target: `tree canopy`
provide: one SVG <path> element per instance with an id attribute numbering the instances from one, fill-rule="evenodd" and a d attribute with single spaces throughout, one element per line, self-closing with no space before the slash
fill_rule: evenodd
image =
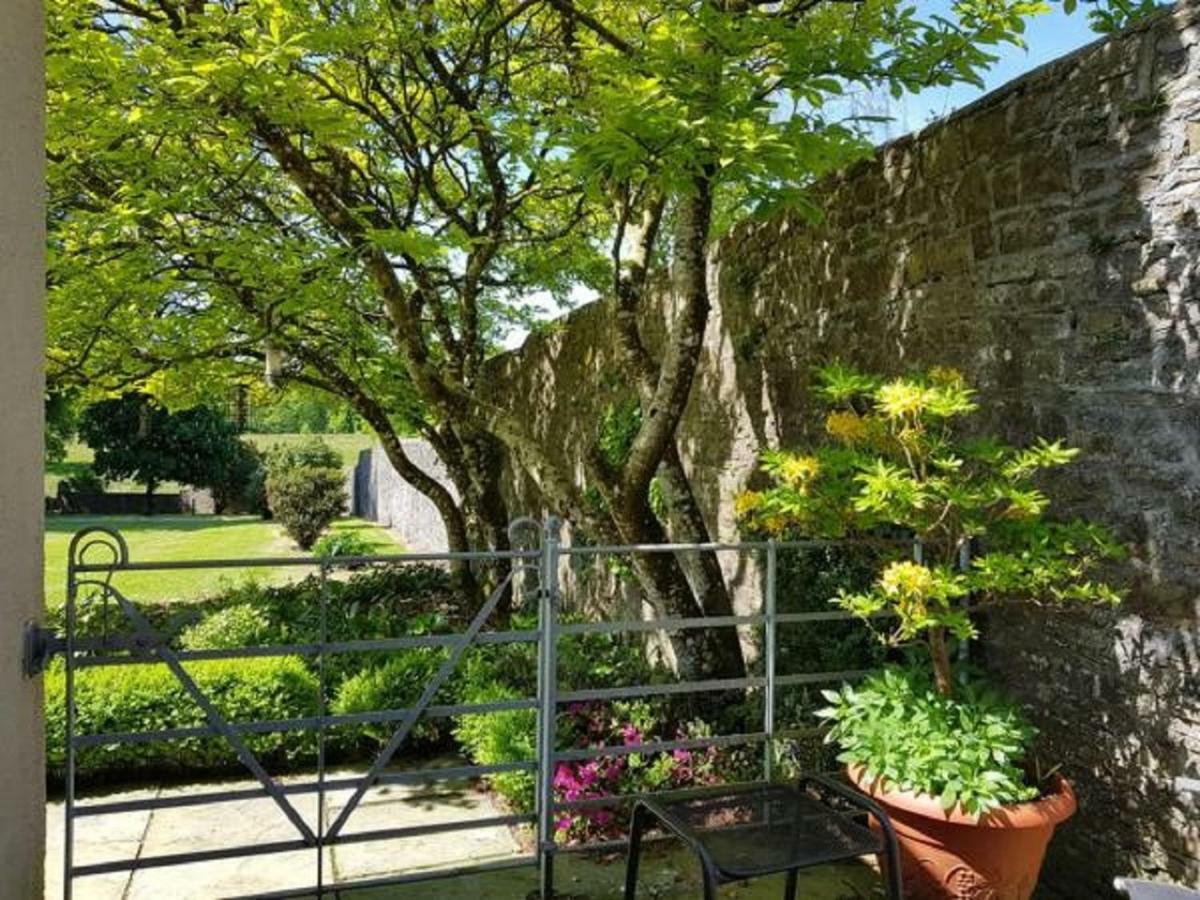
<path id="1" fill-rule="evenodd" d="M 214 380 L 266 375 L 325 390 L 346 400 L 375 432 L 398 471 L 438 507 L 455 550 L 477 543 L 506 547 L 509 512 L 499 480 L 505 464 L 528 471 L 555 506 L 596 533 L 627 540 L 702 539 L 708 534 L 675 445 L 675 431 L 689 395 L 709 311 L 707 243 L 737 218 L 792 206 L 816 214 L 805 193 L 816 179 L 871 150 L 860 122 L 838 116 L 828 103 L 854 84 L 899 92 L 978 78 L 997 44 L 1019 42 L 1025 19 L 1046 7 L 1035 0 L 962 0 L 939 10 L 898 0 L 49 0 L 49 73 L 51 216 L 51 380 L 123 387 L 156 379 L 162 390 L 185 395 Z M 578 466 L 556 466 L 521 412 L 489 399 L 487 366 L 506 330 L 536 321 L 545 298 L 562 301 L 583 289 L 609 294 L 617 305 L 617 337 L 634 395 L 618 447 L 597 427 L 597 450 Z M 652 603 L 681 614 L 725 611 L 728 602 L 715 560 L 704 558 L 688 572 L 667 557 L 638 563 L 637 575 Z M 652 354 L 642 332 L 643 314 L 658 274 L 668 275 L 676 312 L 661 353 Z M 454 493 L 409 459 L 398 436 L 409 431 L 428 439 L 454 481 Z M 691 654 L 730 661 L 739 654 L 731 631 L 721 648 L 706 646 Z"/>
<path id="2" fill-rule="evenodd" d="M 98 402 L 86 408 L 79 418 L 79 434 L 94 452 L 93 468 L 100 476 L 110 479 L 132 479 L 146 486 L 147 512 L 152 512 L 151 498 L 159 484 L 170 481 L 226 491 L 245 474 L 245 451 L 232 426 L 224 416 L 204 405 L 171 412 L 147 395 L 129 391 L 119 397 Z"/>

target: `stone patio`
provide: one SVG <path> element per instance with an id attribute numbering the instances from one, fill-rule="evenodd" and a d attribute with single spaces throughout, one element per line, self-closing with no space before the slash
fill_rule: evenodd
<path id="1" fill-rule="evenodd" d="M 256 799 L 77 819 L 76 863 L 85 864 L 293 839 L 297 832 L 270 799 Z M 85 877 L 75 880 L 76 900 L 203 900 L 220 897 L 246 897 L 265 892 L 312 887 L 317 877 L 314 851 L 299 851 Z M 500 861 L 523 854 L 515 831 L 505 826 L 491 826 L 412 838 L 335 846 L 326 851 L 326 883 L 341 883 Z M 407 827 L 463 819 L 483 819 L 506 814 L 470 781 L 385 786 L 371 791 L 348 823 L 347 833 L 399 826 Z M 476 900 L 522 900 L 537 888 L 537 874 L 530 867 L 423 883 L 325 894 L 372 900 L 395 897 L 431 900 L 468 896 Z M 563 895 L 575 898 L 620 898 L 624 859 L 571 853 L 562 855 L 557 862 L 557 885 Z M 648 853 L 639 897 L 682 900 L 700 895 L 695 861 L 674 847 L 662 846 Z M 800 896 L 822 900 L 876 897 L 877 875 L 864 865 L 826 867 L 806 875 L 800 886 Z M 62 897 L 63 804 L 60 798 L 47 804 L 47 900 Z M 189 792 L 256 787 L 256 783 L 240 779 L 113 791 L 103 796 L 105 802 L 172 796 Z M 766 878 L 750 886 L 732 885 L 721 896 L 749 900 L 780 896 L 783 882 Z M 316 824 L 317 796 L 290 795 L 295 807 L 311 826 Z M 326 794 L 326 823 L 336 816 L 349 796 L 349 789 Z M 345 770 L 329 772 L 331 780 L 355 774 Z M 86 802 L 102 799 L 95 791 L 82 793 Z M 311 775 L 283 781 L 311 781 Z M 461 764 L 462 760 L 446 759 L 446 765 Z"/>

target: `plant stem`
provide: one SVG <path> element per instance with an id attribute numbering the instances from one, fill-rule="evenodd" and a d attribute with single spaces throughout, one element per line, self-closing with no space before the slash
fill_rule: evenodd
<path id="1" fill-rule="evenodd" d="M 929 644 L 934 673 L 935 686 L 939 694 L 944 697 L 949 697 L 953 695 L 953 683 L 950 658 L 946 638 L 945 629 L 941 627 L 934 627 L 929 630 Z"/>

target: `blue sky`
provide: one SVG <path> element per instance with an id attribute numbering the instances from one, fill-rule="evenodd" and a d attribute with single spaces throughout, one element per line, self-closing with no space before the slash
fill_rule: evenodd
<path id="1" fill-rule="evenodd" d="M 932 120 L 941 117 L 1035 68 L 1096 40 L 1101 36 L 1090 29 L 1084 4 L 1071 15 L 1064 14 L 1060 4 L 1054 4 L 1049 12 L 1028 20 L 1024 49 L 1003 45 L 993 51 L 1000 59 L 984 74 L 985 86 L 981 89 L 964 84 L 930 90 L 895 101 L 890 98 L 878 98 L 877 102 L 886 102 L 893 122 L 881 128 L 881 139 L 894 138 L 919 129 Z"/>

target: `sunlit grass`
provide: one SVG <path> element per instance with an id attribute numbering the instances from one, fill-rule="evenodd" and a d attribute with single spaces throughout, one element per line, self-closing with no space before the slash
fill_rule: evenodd
<path id="1" fill-rule="evenodd" d="M 249 516 L 49 516 L 46 521 L 44 582 L 47 604 L 58 605 L 65 600 L 67 553 L 72 535 L 81 529 L 100 526 L 118 530 L 126 540 L 133 562 L 304 556 L 277 524 Z M 251 578 L 263 583 L 279 582 L 306 575 L 308 568 L 280 567 L 247 569 L 196 569 L 155 572 L 120 573 L 113 582 L 129 597 L 144 600 L 195 600 L 219 591 L 225 586 Z M 377 544 L 379 552 L 397 552 L 401 549 L 388 531 L 358 519 L 342 519 L 332 527 L 339 531 L 353 530 Z"/>

